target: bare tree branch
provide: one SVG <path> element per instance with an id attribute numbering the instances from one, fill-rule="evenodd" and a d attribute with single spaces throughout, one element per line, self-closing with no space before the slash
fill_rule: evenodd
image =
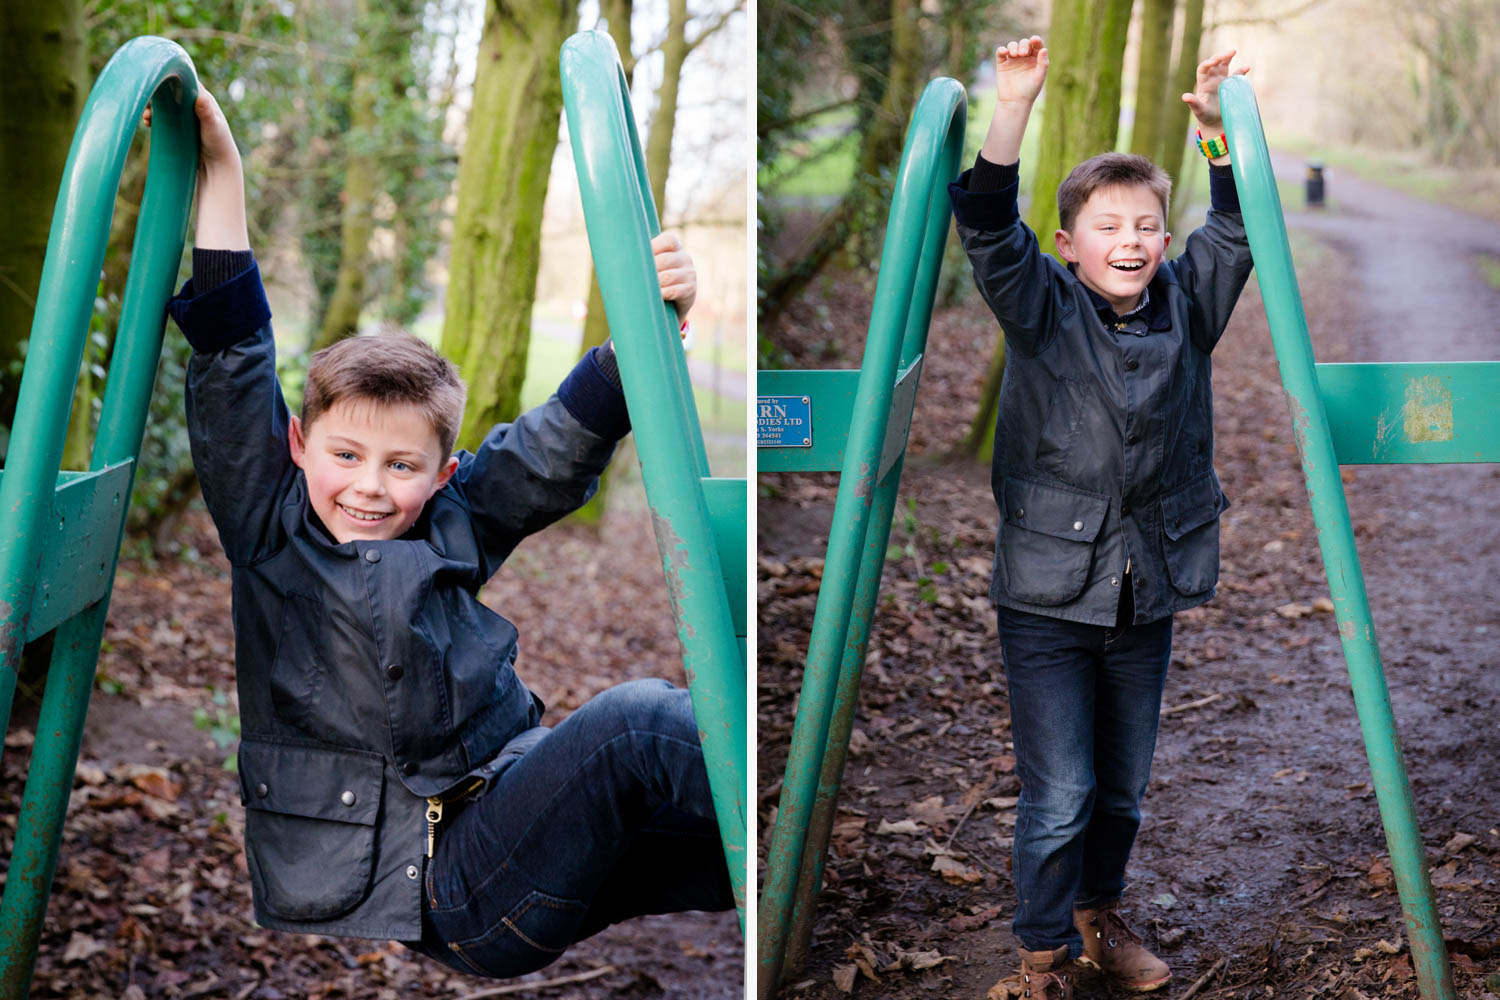
<path id="1" fill-rule="evenodd" d="M 688 40 L 687 45 L 687 53 L 690 54 L 697 46 L 724 26 L 731 16 L 743 10 L 745 6 L 745 0 L 738 0 L 733 6 L 724 11 L 711 23 L 702 30 L 695 38 Z"/>

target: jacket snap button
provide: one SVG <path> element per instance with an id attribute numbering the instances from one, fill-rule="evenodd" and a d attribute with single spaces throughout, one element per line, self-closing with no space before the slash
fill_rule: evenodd
<path id="1" fill-rule="evenodd" d="M 255 789 L 256 795 L 261 798 L 265 798 L 268 794 L 269 789 L 266 783 L 258 783 Z"/>
<path id="2" fill-rule="evenodd" d="M 1121 516 L 1129 516 L 1131 509 L 1128 504 L 1122 504 L 1121 509 Z"/>
<path id="3" fill-rule="evenodd" d="M 414 880 L 419 877 L 419 869 L 414 865 L 407 867 L 406 871 L 407 877 Z"/>
<path id="4" fill-rule="evenodd" d="M 1111 582 L 1112 586 L 1118 587 L 1120 584 L 1119 577 L 1112 577 Z"/>
<path id="5" fill-rule="evenodd" d="M 1024 518 L 1025 513 L 1024 508 L 1018 508 L 1016 514 L 1017 520 Z"/>
<path id="6" fill-rule="evenodd" d="M 1076 531 L 1082 531 L 1084 528 L 1084 522 L 1080 521 L 1075 521 L 1073 524 L 1073 529 Z"/>
<path id="7" fill-rule="evenodd" d="M 411 776 L 416 774 L 418 770 L 418 765 L 414 762 L 408 761 L 401 766 L 402 773 L 406 776 Z"/>
<path id="8" fill-rule="evenodd" d="M 352 807 L 356 801 L 355 793 L 349 790 L 345 790 L 340 797 L 340 801 L 347 807 Z"/>
<path id="9" fill-rule="evenodd" d="M 1130 359 L 1125 364 L 1126 370 L 1133 371 L 1137 369 L 1139 365 L 1138 361 L 1134 359 Z"/>
<path id="10" fill-rule="evenodd" d="M 380 551 L 374 548 L 365 550 L 364 557 L 368 563 L 376 563 L 380 561 L 381 557 Z"/>
<path id="11" fill-rule="evenodd" d="M 401 679 L 404 673 L 403 667 L 398 664 L 391 664 L 385 669 L 388 676 L 393 682 Z"/>
<path id="12" fill-rule="evenodd" d="M 1135 433 L 1132 433 L 1128 435 L 1126 440 L 1128 444 L 1136 444 L 1139 440 L 1139 434 Z"/>

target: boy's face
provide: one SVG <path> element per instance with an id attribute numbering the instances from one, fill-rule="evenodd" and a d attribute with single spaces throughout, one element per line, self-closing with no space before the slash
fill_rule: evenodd
<path id="1" fill-rule="evenodd" d="M 1055 237 L 1056 246 L 1065 260 L 1076 263 L 1078 275 L 1085 285 L 1107 299 L 1118 314 L 1124 315 L 1136 307 L 1142 294 L 1164 259 L 1171 235 L 1166 233 L 1162 202 L 1145 186 L 1117 186 L 1096 190 L 1078 213 L 1071 232 L 1059 228 Z"/>
<path id="2" fill-rule="evenodd" d="M 418 518 L 427 501 L 448 482 L 458 463 L 454 456 L 444 460 L 436 431 L 419 409 L 411 404 L 384 405 L 356 399 L 339 401 L 304 429 L 299 418 L 292 416 L 289 437 L 292 460 L 305 472 L 312 509 L 337 541 L 394 539 L 405 533 Z"/>

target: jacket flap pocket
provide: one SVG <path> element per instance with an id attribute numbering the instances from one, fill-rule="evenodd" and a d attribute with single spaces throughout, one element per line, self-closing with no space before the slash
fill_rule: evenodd
<path id="1" fill-rule="evenodd" d="M 1179 540 L 1190 532 L 1216 519 L 1228 505 L 1214 473 L 1209 471 L 1170 493 L 1163 496 L 1161 500 L 1164 534 L 1173 541 Z"/>
<path id="2" fill-rule="evenodd" d="M 1003 484 L 1007 520 L 1028 529 L 1061 539 L 1091 543 L 1097 538 L 1102 528 L 1109 506 L 1109 498 L 1061 487 L 1050 486 L 1026 480 L 1007 478 Z"/>
<path id="3" fill-rule="evenodd" d="M 376 823 L 382 784 L 383 762 L 380 756 L 243 740 L 238 754 L 242 798 L 247 807 L 294 816 L 372 826 Z"/>

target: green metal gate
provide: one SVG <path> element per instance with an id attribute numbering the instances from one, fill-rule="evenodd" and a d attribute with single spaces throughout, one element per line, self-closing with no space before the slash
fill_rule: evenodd
<path id="1" fill-rule="evenodd" d="M 967 113 L 964 88 L 955 80 L 940 77 L 927 84 L 908 129 L 887 227 L 862 369 L 842 371 L 760 371 L 757 386 L 758 470 L 763 471 L 842 471 L 790 751 L 760 899 L 757 947 L 759 997 L 774 997 L 782 976 L 801 966 L 811 935 L 812 917 L 846 757 L 873 611 L 877 596 L 950 215 L 947 185 L 957 176 Z"/>
<path id="2" fill-rule="evenodd" d="M 81 115 L 58 194 L 5 468 L 0 476 L 0 732 L 8 721 L 24 643 L 57 631 L 0 913 L 0 998 L 20 998 L 28 992 L 94 675 L 132 483 L 160 354 L 168 302 L 179 270 L 198 157 L 196 73 L 185 51 L 168 40 L 144 36 L 122 46 L 102 72 Z M 149 101 L 154 112 L 148 176 L 90 471 L 58 471 L 120 178 L 129 147 Z"/>
<path id="3" fill-rule="evenodd" d="M 1455 991 L 1375 634 L 1339 468 L 1340 464 L 1500 463 L 1500 362 L 1429 364 L 1315 364 L 1292 261 L 1277 188 L 1252 86 L 1239 76 L 1226 78 L 1219 90 L 1238 191 L 1301 460 L 1343 648 L 1422 996 L 1427 1000 L 1454 1000 Z"/>
<path id="4" fill-rule="evenodd" d="M 747 480 L 711 476 L 683 350 L 671 308 L 661 299 L 649 241 L 660 229 L 630 103 L 629 91 L 613 40 L 607 33 L 591 31 L 576 34 L 562 46 L 561 63 L 566 118 L 583 201 L 589 240 L 632 420 L 633 435 L 684 659 L 724 847 L 743 929 L 745 916 L 747 792 Z"/>

